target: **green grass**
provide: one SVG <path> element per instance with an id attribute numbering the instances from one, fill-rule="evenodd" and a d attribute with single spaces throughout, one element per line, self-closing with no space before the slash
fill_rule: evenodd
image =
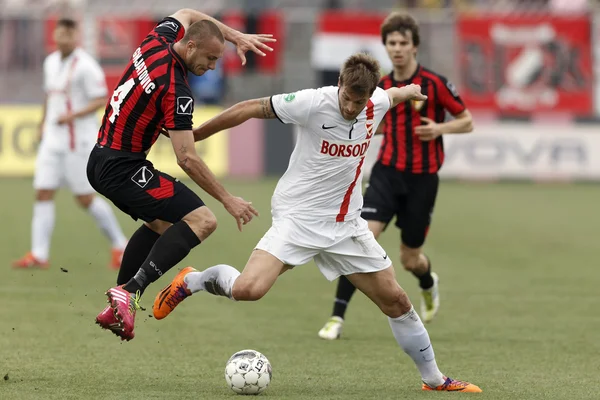
<path id="1" fill-rule="evenodd" d="M 327 282 L 312 263 L 283 275 L 270 293 L 258 303 L 237 303 L 201 294 L 184 302 L 171 317 L 161 322 L 148 317 L 149 311 L 138 313 L 135 341 L 125 343 L 93 324 L 95 315 L 105 306 L 103 291 L 113 284 L 117 274 L 106 268 L 109 246 L 89 218 L 63 191 L 57 200 L 57 224 L 52 246 L 52 268 L 47 271 L 14 271 L 8 263 L 28 250 L 32 192 L 29 180 L 6 180 L 1 181 L 2 198 L 0 263 L 5 266 L 0 282 L 0 399 L 222 399 L 236 396 L 224 385 L 224 363 L 233 352 L 246 348 L 258 349 L 268 357 L 275 371 L 271 386 L 262 396 L 286 399 L 428 399 L 455 395 L 421 392 L 418 373 L 407 356 L 396 345 L 385 317 L 363 295 L 358 295 L 349 310 L 343 339 L 335 342 L 320 341 L 315 334 L 330 314 L 335 284 Z M 590 185 L 465 184 L 443 183 L 426 249 L 441 277 L 442 309 L 437 319 L 428 326 L 441 370 L 453 377 L 474 381 L 484 389 L 481 399 L 595 399 L 599 397 L 600 339 L 598 240 L 600 188 Z M 242 268 L 253 246 L 270 225 L 269 203 L 274 181 L 246 183 L 227 182 L 231 191 L 254 202 L 262 216 L 238 234 L 232 219 L 213 201 L 207 201 L 221 222 L 216 233 L 190 254 L 180 266 L 191 264 L 201 269 L 223 261 Z M 383 235 L 382 243 L 394 260 L 398 260 L 398 231 L 391 229 Z M 141 303 L 150 310 L 154 295 L 175 275 L 175 269 L 149 288 Z M 398 278 L 414 301 L 419 298 L 415 279 L 398 268 Z M 122 214 L 118 214 L 128 235 L 138 226 Z"/>

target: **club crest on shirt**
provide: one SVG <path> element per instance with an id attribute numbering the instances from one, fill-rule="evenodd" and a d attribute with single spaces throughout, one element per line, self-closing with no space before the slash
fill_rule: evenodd
<path id="1" fill-rule="evenodd" d="M 417 111 L 420 111 L 422 108 L 425 102 L 421 100 L 411 100 L 411 104 L 413 108 Z"/>

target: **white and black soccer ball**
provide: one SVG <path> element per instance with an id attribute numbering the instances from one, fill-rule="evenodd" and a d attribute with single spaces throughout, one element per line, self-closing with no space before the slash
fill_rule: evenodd
<path id="1" fill-rule="evenodd" d="M 264 355 L 257 351 L 248 349 L 237 352 L 230 357 L 226 364 L 225 371 L 225 377 L 227 384 L 232 390 L 238 394 L 248 395 L 253 394 L 255 395 L 263 392 L 267 388 L 270 383 L 272 375 L 272 368 L 270 363 Z"/>

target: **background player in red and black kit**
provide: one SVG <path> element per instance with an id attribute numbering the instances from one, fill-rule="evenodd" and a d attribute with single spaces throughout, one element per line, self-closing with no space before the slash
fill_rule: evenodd
<path id="1" fill-rule="evenodd" d="M 380 127 L 385 135 L 365 193 L 361 216 L 368 221 L 369 227 L 376 238 L 384 231 L 390 221 L 396 216 L 396 225 L 401 231 L 400 257 L 403 267 L 417 276 L 422 292 L 420 315 L 424 322 L 430 322 L 439 309 L 438 276 L 431 271 L 431 263 L 422 250 L 429 227 L 437 193 L 439 180 L 437 173 L 443 163 L 444 155 L 442 134 L 465 133 L 473 131 L 472 118 L 458 94 L 455 87 L 442 76 L 420 65 L 415 58 L 420 41 L 419 28 L 413 17 L 407 14 L 393 13 L 386 18 L 381 27 L 382 40 L 393 65 L 393 71 L 381 80 L 379 86 L 385 89 L 395 86 L 400 87 L 413 83 L 421 85 L 423 94 L 429 96 L 426 101 L 412 101 L 401 104 L 387 113 Z M 339 339 L 346 309 L 355 289 L 346 277 L 340 277 L 332 317 L 319 332 L 321 339 Z M 453 120 L 444 123 L 447 111 L 454 116 Z"/>
<path id="2" fill-rule="evenodd" d="M 205 191 L 219 201 L 237 221 L 239 229 L 258 214 L 250 203 L 227 192 L 196 153 L 192 121 L 194 102 L 187 80 L 188 70 L 198 76 L 214 68 L 218 59 L 222 57 L 226 39 L 236 45 L 238 54 L 245 65 L 245 52 L 250 50 L 260 55 L 265 55 L 260 49 L 273 50 L 264 43 L 274 41 L 270 35 L 252 35 L 240 33 L 197 11 L 183 9 L 166 18 L 155 27 L 136 50 L 106 108 L 96 145 L 91 154 L 87 168 L 88 178 L 94 189 L 108 198 L 120 209 L 135 219 L 146 221 L 132 236 L 124 253 L 116 287 L 107 290 L 109 305 L 95 318 L 98 324 L 126 340 L 134 338 L 134 322 L 139 298 L 147 286 L 156 280 L 185 257 L 189 252 L 216 229 L 216 218 L 195 193 L 179 181 L 153 167 L 145 156 L 162 132 L 170 137 L 180 167 Z"/>

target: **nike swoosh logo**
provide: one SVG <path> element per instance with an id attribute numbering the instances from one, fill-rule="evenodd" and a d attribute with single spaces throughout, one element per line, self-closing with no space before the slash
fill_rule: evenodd
<path id="1" fill-rule="evenodd" d="M 384 261 L 385 260 L 389 257 L 388 256 L 387 254 L 383 256 Z"/>
<path id="2" fill-rule="evenodd" d="M 431 345 L 430 343 L 426 348 L 418 350 L 421 352 L 424 352 L 425 351 L 432 346 Z"/>
<path id="3" fill-rule="evenodd" d="M 185 107 L 182 103 L 180 106 L 181 111 L 184 112 L 185 112 L 189 105 L 191 104 L 192 100 L 191 98 L 185 105 Z"/>
<path id="4" fill-rule="evenodd" d="M 334 128 L 337 126 L 325 126 L 325 124 L 323 124 L 322 126 L 322 130 L 323 129 L 325 130 Z"/>

